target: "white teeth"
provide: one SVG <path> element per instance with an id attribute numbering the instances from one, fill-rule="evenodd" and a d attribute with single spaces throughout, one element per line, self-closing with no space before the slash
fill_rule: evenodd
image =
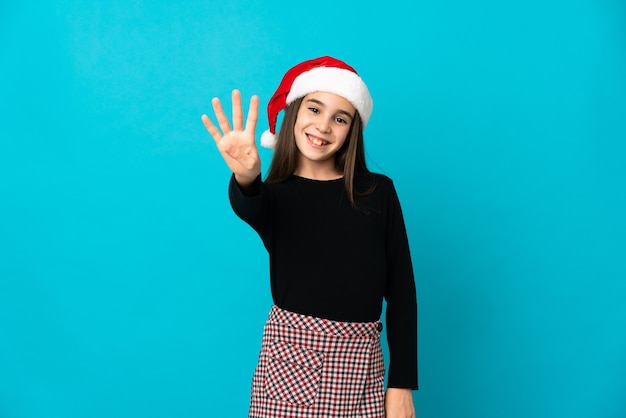
<path id="1" fill-rule="evenodd" d="M 318 146 L 326 145 L 327 143 L 328 142 L 312 137 L 309 136 L 309 141 Z"/>

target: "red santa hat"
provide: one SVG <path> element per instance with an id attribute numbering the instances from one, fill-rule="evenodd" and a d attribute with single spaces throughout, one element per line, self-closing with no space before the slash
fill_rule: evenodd
<path id="1" fill-rule="evenodd" d="M 322 91 L 336 94 L 348 100 L 358 112 L 365 127 L 372 113 L 373 103 L 369 90 L 354 68 L 339 60 L 328 56 L 325 56 L 300 63 L 288 70 L 267 106 L 269 129 L 261 135 L 261 145 L 268 148 L 273 148 L 276 140 L 276 124 L 278 113 L 295 100 L 314 92 Z"/>

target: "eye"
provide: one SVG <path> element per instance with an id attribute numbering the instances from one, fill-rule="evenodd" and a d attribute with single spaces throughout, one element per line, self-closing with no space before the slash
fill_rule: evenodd
<path id="1" fill-rule="evenodd" d="M 340 117 L 336 117 L 335 120 L 337 123 L 342 124 L 348 124 L 348 123 L 345 119 Z"/>
<path id="2" fill-rule="evenodd" d="M 308 109 L 313 113 L 317 114 L 319 113 L 319 109 L 315 107 L 309 107 Z"/>

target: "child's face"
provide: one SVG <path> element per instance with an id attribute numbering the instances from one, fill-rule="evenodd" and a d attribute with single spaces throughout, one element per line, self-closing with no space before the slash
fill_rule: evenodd
<path id="1" fill-rule="evenodd" d="M 351 124 L 356 112 L 351 103 L 344 98 L 333 93 L 321 92 L 316 92 L 305 96 L 298 111 L 294 129 L 296 146 L 300 152 L 300 162 L 307 162 L 320 163 L 329 161 L 345 142 L 350 129 Z"/>

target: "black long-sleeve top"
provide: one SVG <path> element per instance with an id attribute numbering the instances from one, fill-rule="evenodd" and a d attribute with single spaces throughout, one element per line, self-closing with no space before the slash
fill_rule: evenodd
<path id="1" fill-rule="evenodd" d="M 276 184 L 263 183 L 260 177 L 243 191 L 232 176 L 229 188 L 230 202 L 235 213 L 259 234 L 269 254 L 271 292 L 274 303 L 282 309 L 306 315 L 346 322 L 372 322 L 380 319 L 384 298 L 387 304 L 386 313 L 387 338 L 390 356 L 388 387 L 417 389 L 417 305 L 413 270 L 406 231 L 400 204 L 391 179 L 378 173 L 355 178 L 355 191 L 365 191 L 375 184 L 375 190 L 367 196 L 358 198 L 359 208 L 355 209 L 349 200 L 342 179 L 322 181 L 293 176 L 284 182 Z"/>

